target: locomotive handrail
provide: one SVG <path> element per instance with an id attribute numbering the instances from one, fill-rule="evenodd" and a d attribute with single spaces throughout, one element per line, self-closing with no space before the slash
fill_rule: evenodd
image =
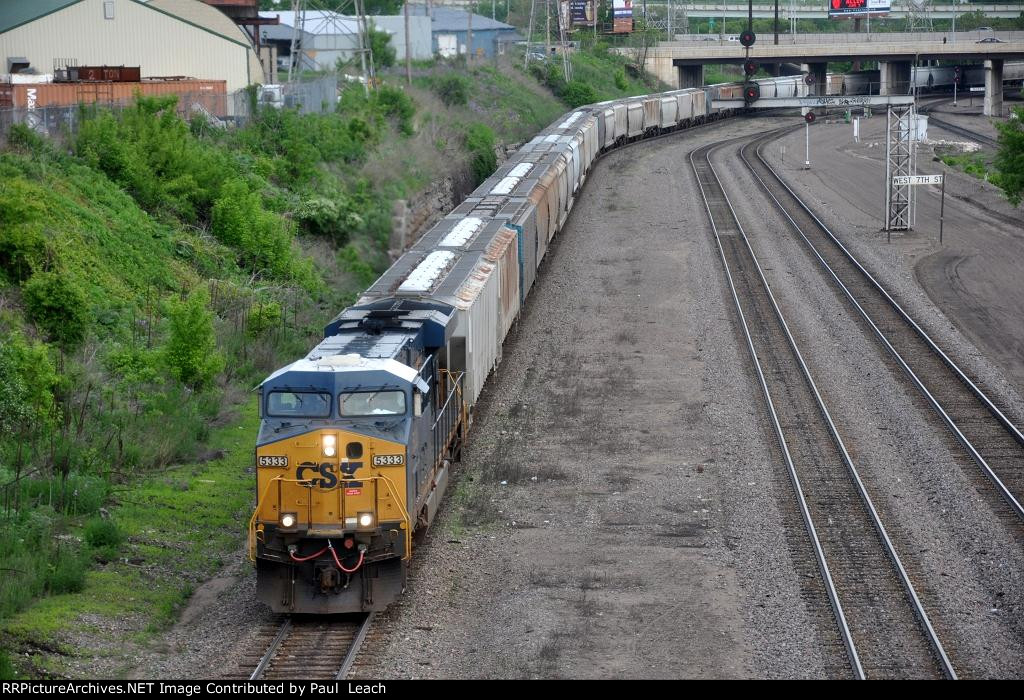
<path id="1" fill-rule="evenodd" d="M 267 484 L 262 495 L 258 501 L 253 514 L 250 519 L 248 530 L 248 554 L 250 561 L 256 562 L 257 536 L 257 528 L 259 523 L 271 521 L 259 521 L 258 517 L 269 494 L 271 487 L 276 483 L 279 488 L 282 483 L 309 484 L 308 480 L 291 479 L 278 476 L 271 479 Z M 411 548 L 412 524 L 411 519 L 395 484 L 388 476 L 381 474 L 368 476 L 360 476 L 359 481 L 383 481 L 387 488 L 387 493 L 398 505 L 406 531 L 403 559 L 411 559 Z M 342 506 L 342 513 L 344 513 L 344 492 L 343 487 L 339 485 L 338 489 Z M 376 511 L 376 497 L 374 505 Z M 278 506 L 280 507 L 280 496 Z"/>

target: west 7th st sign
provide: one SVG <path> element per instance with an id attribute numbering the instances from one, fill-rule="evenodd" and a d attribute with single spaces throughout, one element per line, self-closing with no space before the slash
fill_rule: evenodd
<path id="1" fill-rule="evenodd" d="M 943 175 L 924 175 L 902 176 L 894 176 L 892 183 L 894 186 L 909 185 L 941 185 L 943 182 Z"/>

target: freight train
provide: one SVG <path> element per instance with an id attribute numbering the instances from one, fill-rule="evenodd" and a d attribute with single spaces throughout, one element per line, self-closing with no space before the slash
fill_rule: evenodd
<path id="1" fill-rule="evenodd" d="M 256 449 L 256 506 L 249 523 L 249 554 L 256 564 L 258 598 L 278 612 L 331 613 L 382 610 L 402 593 L 416 533 L 430 525 L 445 491 L 452 462 L 457 460 L 486 379 L 501 359 L 503 341 L 524 306 L 552 240 L 562 228 L 599 154 L 624 144 L 728 116 L 710 108 L 713 98 L 738 98 L 743 85 L 725 84 L 614 100 L 588 106 L 565 114 L 519 149 L 450 214 L 425 233 L 356 302 L 326 325 L 323 341 L 302 358 L 274 372 L 259 385 L 260 425 Z M 763 96 L 800 96 L 808 93 L 802 78 L 789 77 L 758 81 Z"/>

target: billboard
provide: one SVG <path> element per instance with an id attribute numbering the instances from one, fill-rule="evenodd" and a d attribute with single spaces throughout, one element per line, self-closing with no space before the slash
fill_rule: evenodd
<path id="1" fill-rule="evenodd" d="M 596 0 L 569 0 L 569 9 L 571 26 L 580 26 L 591 27 L 595 25 L 596 10 Z"/>
<path id="2" fill-rule="evenodd" d="M 868 15 L 881 15 L 889 13 L 891 8 L 891 0 L 828 0 L 828 13 L 830 18 L 854 17 Z"/>
<path id="3" fill-rule="evenodd" d="M 627 33 L 632 31 L 633 20 L 632 15 L 632 0 L 613 0 L 612 6 L 613 14 L 613 33 Z"/>

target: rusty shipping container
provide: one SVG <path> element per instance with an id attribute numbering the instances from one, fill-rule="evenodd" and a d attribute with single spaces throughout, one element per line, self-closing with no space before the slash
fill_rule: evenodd
<path id="1" fill-rule="evenodd" d="M 54 83 L 36 84 L 15 84 L 11 86 L 13 95 L 13 107 L 35 109 L 47 107 L 66 107 L 92 103 L 125 105 L 133 102 L 136 92 L 146 96 L 178 95 L 182 98 L 179 104 L 179 110 L 187 114 L 196 103 L 215 116 L 224 116 L 228 114 L 227 83 L 223 80 L 175 80 L 167 81 Z"/>

